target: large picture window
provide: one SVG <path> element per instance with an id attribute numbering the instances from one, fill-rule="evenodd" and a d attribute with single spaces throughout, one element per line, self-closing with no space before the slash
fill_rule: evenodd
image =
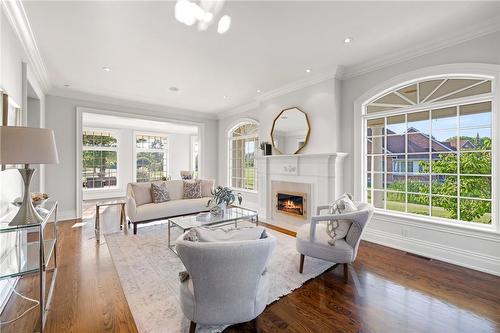
<path id="1" fill-rule="evenodd" d="M 229 182 L 231 187 L 236 188 L 250 190 L 256 190 L 257 186 L 256 175 L 257 175 L 255 157 L 258 141 L 258 125 L 253 122 L 243 122 L 234 127 L 228 134 L 229 146 Z"/>
<path id="2" fill-rule="evenodd" d="M 112 188 L 117 186 L 118 168 L 117 158 L 118 148 L 118 144 L 117 135 L 110 131 L 100 130 L 83 130 L 83 162 L 82 183 L 84 189 L 97 189 Z"/>
<path id="3" fill-rule="evenodd" d="M 168 177 L 168 137 L 165 135 L 148 135 L 138 134 L 136 137 L 136 181 L 141 182 L 161 180 L 166 180 Z"/>
<path id="4" fill-rule="evenodd" d="M 415 83 L 392 91 L 366 105 L 365 114 L 365 141 L 364 158 L 365 172 L 364 191 L 365 199 L 381 210 L 428 216 L 432 218 L 491 225 L 493 217 L 492 185 L 494 181 L 492 171 L 492 153 L 495 142 L 492 141 L 492 107 L 491 80 L 468 78 L 444 78 Z"/>

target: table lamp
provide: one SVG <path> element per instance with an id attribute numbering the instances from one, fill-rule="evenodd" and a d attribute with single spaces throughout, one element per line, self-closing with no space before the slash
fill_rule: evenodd
<path id="1" fill-rule="evenodd" d="M 30 168 L 30 164 L 57 164 L 59 162 L 54 133 L 52 129 L 9 126 L 0 126 L 0 164 L 24 164 L 24 169 L 18 169 L 22 177 L 24 184 L 24 188 L 23 201 L 16 215 L 8 225 L 23 225 L 35 223 L 41 223 L 43 219 L 34 208 L 32 201 L 30 190 L 30 182 L 36 169 Z"/>

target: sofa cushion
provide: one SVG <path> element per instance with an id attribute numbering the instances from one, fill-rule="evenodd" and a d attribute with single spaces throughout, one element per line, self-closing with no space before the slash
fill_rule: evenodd
<path id="1" fill-rule="evenodd" d="M 136 215 L 132 221 L 132 222 L 141 221 L 152 220 L 174 216 L 192 214 L 208 210 L 207 203 L 210 198 L 197 198 L 199 199 L 183 200 L 172 200 L 160 203 L 149 203 L 137 207 Z"/>
<path id="2" fill-rule="evenodd" d="M 214 187 L 215 181 L 216 180 L 210 179 L 206 179 L 208 180 L 202 179 L 201 182 L 201 193 L 202 197 L 208 197 L 212 196 L 212 191 Z"/>
<path id="3" fill-rule="evenodd" d="M 197 241 L 202 242 L 210 242 L 233 241 L 256 240 L 262 238 L 263 233 L 265 233 L 265 229 L 262 227 L 248 227 L 237 229 L 226 230 L 220 229 L 213 229 L 200 227 L 191 230 L 196 230 L 197 237 Z"/>
<path id="4" fill-rule="evenodd" d="M 167 201 L 171 200 L 170 199 L 169 193 L 165 183 L 163 182 L 159 184 L 152 183 L 151 185 L 151 189 L 152 199 L 154 203 L 159 203 Z"/>
<path id="5" fill-rule="evenodd" d="M 165 182 L 168 191 L 170 196 L 170 200 L 176 200 L 183 199 L 183 181 L 181 180 L 170 180 Z"/>
<path id="6" fill-rule="evenodd" d="M 191 181 L 184 181 L 184 193 L 183 198 L 186 199 L 193 199 L 200 198 L 202 197 L 201 186 L 201 180 L 195 180 Z"/>
<path id="7" fill-rule="evenodd" d="M 131 185 L 135 201 L 137 206 L 139 206 L 153 202 L 151 192 L 151 182 L 145 182 L 143 183 L 131 183 Z"/>

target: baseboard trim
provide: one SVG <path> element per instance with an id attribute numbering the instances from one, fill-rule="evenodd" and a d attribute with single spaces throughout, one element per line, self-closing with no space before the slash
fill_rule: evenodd
<path id="1" fill-rule="evenodd" d="M 475 252 L 447 246 L 444 245 L 408 237 L 403 237 L 399 235 L 378 230 L 371 228 L 367 228 L 364 233 L 362 238 L 367 241 L 408 252 L 472 269 L 498 276 L 500 276 L 500 258 L 490 256 Z"/>

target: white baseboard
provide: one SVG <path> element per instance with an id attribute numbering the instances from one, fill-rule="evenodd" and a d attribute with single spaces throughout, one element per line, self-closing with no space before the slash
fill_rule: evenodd
<path id="1" fill-rule="evenodd" d="M 495 275 L 500 276 L 500 257 L 496 257 L 488 256 L 484 254 L 466 250 L 426 241 L 421 239 L 406 237 L 368 227 L 365 231 L 362 238 L 367 241 L 408 252 L 438 260 L 480 271 Z"/>

